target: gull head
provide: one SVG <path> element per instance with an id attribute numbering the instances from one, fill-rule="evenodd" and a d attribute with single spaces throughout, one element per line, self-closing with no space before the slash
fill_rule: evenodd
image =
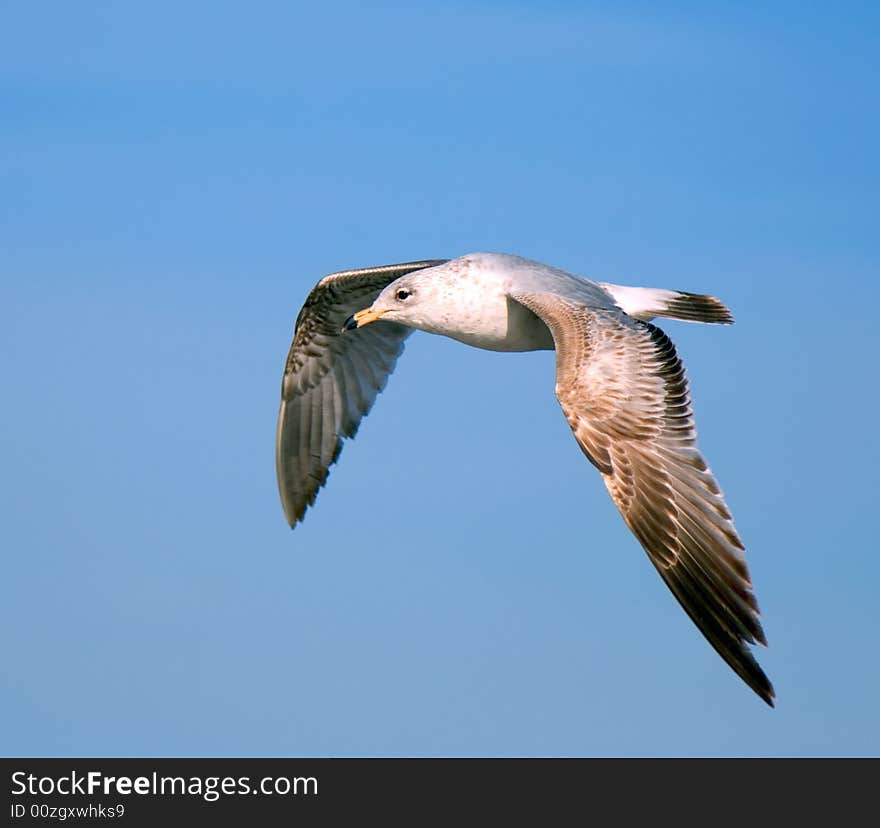
<path id="1" fill-rule="evenodd" d="M 382 290 L 370 307 L 361 310 L 346 319 L 344 330 L 354 330 L 381 319 L 395 322 L 434 333 L 448 334 L 469 300 L 468 292 L 461 290 L 461 278 L 468 268 L 467 262 L 456 260 L 445 264 L 413 272 L 394 280 Z"/>
<path id="2" fill-rule="evenodd" d="M 419 313 L 419 308 L 424 309 L 430 301 L 426 302 L 426 294 L 433 295 L 436 291 L 431 290 L 414 278 L 417 274 L 408 274 L 387 286 L 379 295 L 370 307 L 360 310 L 347 319 L 344 326 L 344 330 L 354 330 L 376 321 L 384 317 L 388 321 L 395 321 L 411 326 L 423 315 Z"/>

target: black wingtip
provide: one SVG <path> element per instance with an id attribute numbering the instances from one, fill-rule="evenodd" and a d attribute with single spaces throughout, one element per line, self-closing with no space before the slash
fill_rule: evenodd
<path id="1" fill-rule="evenodd" d="M 773 687 L 769 680 L 765 675 L 766 685 L 759 688 L 757 687 L 752 687 L 755 691 L 764 702 L 771 708 L 775 709 L 776 705 L 776 695 Z"/>
<path id="2" fill-rule="evenodd" d="M 739 664 L 733 662 L 710 640 L 717 651 L 721 654 L 734 670 L 758 696 L 763 701 L 771 708 L 775 708 L 776 694 L 772 683 L 754 658 L 751 652 L 744 648 L 744 657 Z"/>

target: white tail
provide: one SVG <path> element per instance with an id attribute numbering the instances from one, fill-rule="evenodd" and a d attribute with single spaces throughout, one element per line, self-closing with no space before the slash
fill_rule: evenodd
<path id="1" fill-rule="evenodd" d="M 681 320 L 707 323 L 730 324 L 734 322 L 733 316 L 725 305 L 714 296 L 661 289 L 623 286 L 607 283 L 600 283 L 602 287 L 611 294 L 616 304 L 626 313 L 635 318 L 646 321 L 656 317 L 663 317 Z"/>

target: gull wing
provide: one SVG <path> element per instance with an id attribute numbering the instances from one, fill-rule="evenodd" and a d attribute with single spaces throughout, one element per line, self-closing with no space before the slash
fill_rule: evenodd
<path id="1" fill-rule="evenodd" d="M 327 479 L 330 466 L 338 459 L 344 438 L 354 437 L 361 420 L 369 411 L 377 395 L 384 387 L 412 329 L 396 323 L 381 320 L 363 329 L 342 333 L 343 324 L 351 314 L 370 305 L 385 286 L 407 273 L 441 264 L 447 260 L 426 260 L 379 267 L 333 273 L 321 279 L 308 296 L 297 318 L 293 341 L 285 364 L 276 439 L 276 474 L 284 513 L 291 527 L 301 520 Z"/>
<path id="2" fill-rule="evenodd" d="M 616 506 L 668 587 L 704 636 L 736 673 L 767 703 L 773 706 L 774 690 L 747 645 L 759 642 L 766 645 L 742 544 L 715 478 L 696 447 L 696 434 L 685 371 L 671 341 L 659 328 L 618 311 L 593 309 L 552 293 L 530 293 L 511 296 L 548 324 L 557 350 L 556 395 L 581 449 L 598 469 Z"/>

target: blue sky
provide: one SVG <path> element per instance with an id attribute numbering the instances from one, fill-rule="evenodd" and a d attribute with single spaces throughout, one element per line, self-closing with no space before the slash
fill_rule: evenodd
<path id="1" fill-rule="evenodd" d="M 501 3 L 89 3 L 7 7 L 0 42 L 0 326 L 3 393 L 0 543 L 4 560 L 0 750 L 7 755 L 369 755 L 876 755 L 880 746 L 876 505 L 878 241 L 878 15 L 873 4 Z M 746 545 L 770 647 L 757 655 L 778 689 L 778 709 L 767 709 L 713 653 L 663 586 L 579 451 L 553 396 L 553 354 L 492 354 L 419 333 L 303 525 L 287 529 L 275 489 L 273 443 L 282 368 L 298 307 L 317 278 L 333 270 L 482 250 L 516 252 L 602 280 L 716 293 L 737 315 L 732 329 L 667 322 L 691 378 L 701 445 L 719 479 Z"/>

